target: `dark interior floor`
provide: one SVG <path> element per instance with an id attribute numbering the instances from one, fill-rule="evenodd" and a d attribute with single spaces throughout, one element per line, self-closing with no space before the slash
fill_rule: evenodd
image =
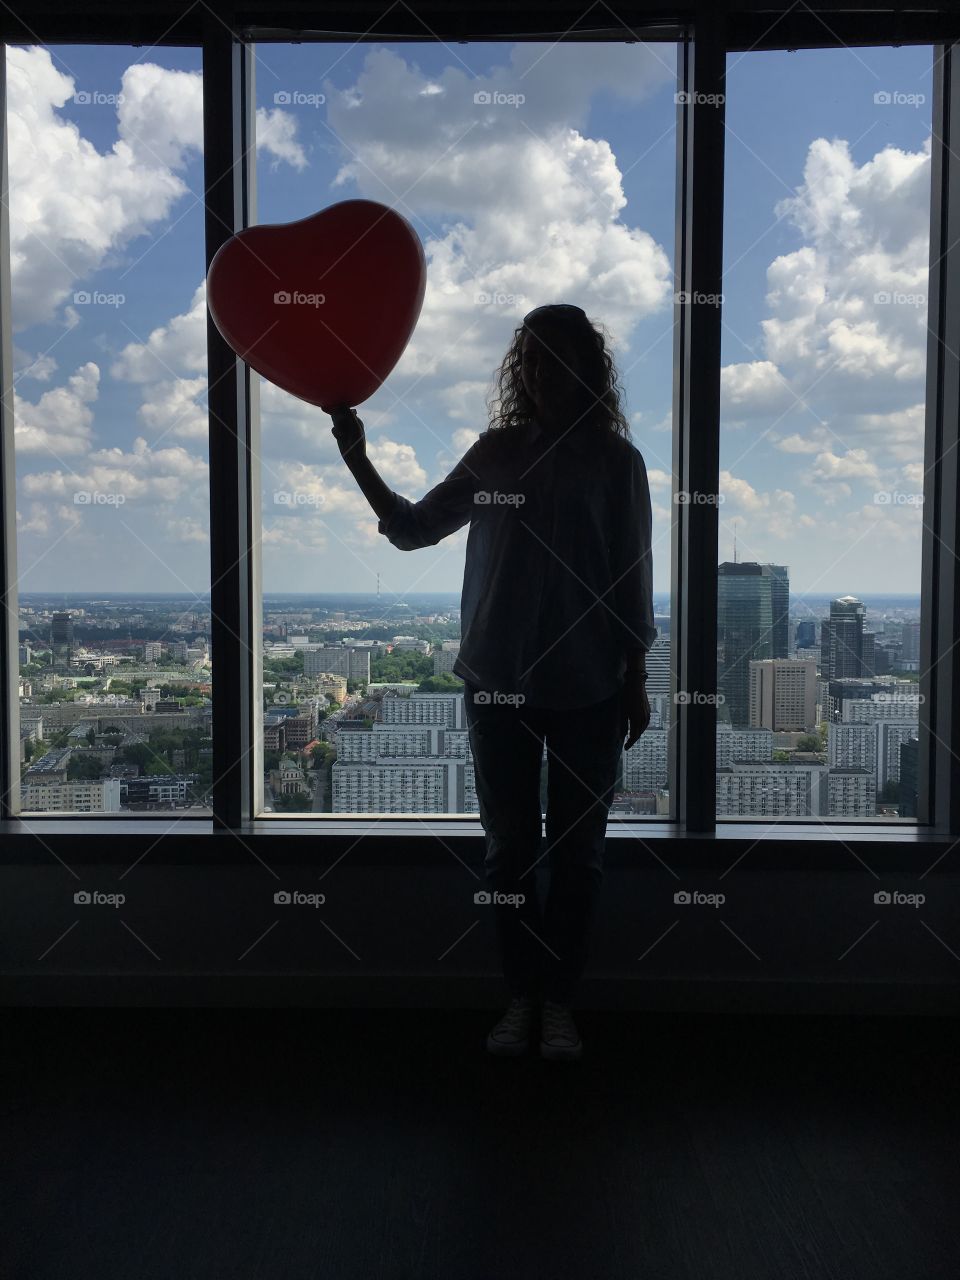
<path id="1" fill-rule="evenodd" d="M 499 1277 L 785 1280 L 956 1280 L 960 1276 L 957 1070 L 960 1023 L 927 1018 L 864 1019 L 578 1013 L 587 1053 L 579 1064 L 490 1059 L 482 1044 L 495 1015 L 487 1011 L 21 1010 L 3 1010 L 0 1275 L 6 1280 L 268 1280 Z"/>

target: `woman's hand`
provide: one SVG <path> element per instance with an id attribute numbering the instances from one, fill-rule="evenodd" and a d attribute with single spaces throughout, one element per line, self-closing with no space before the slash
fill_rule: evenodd
<path id="1" fill-rule="evenodd" d="M 628 735 L 623 750 L 629 750 L 639 739 L 641 735 L 648 727 L 651 716 L 651 712 L 643 676 L 628 669 L 625 676 L 624 695 L 624 711 L 628 721 Z"/>
<path id="2" fill-rule="evenodd" d="M 340 404 L 329 411 L 333 424 L 332 433 L 338 444 L 341 456 L 352 461 L 365 456 L 365 435 L 363 422 L 359 418 L 355 409 Z"/>

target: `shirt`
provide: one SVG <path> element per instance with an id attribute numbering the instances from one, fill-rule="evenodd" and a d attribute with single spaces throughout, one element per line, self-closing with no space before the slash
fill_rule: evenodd
<path id="1" fill-rule="evenodd" d="M 395 492 L 394 510 L 378 523 L 378 531 L 402 551 L 435 544 L 470 521 L 461 604 L 461 646 L 452 670 L 469 685 L 522 699 L 526 706 L 576 709 L 602 701 L 623 686 L 628 650 L 649 649 L 657 634 L 652 610 L 651 505 L 644 459 L 632 443 L 609 429 L 583 423 L 552 435 L 533 420 L 525 426 L 486 429 L 446 478 L 415 503 Z"/>

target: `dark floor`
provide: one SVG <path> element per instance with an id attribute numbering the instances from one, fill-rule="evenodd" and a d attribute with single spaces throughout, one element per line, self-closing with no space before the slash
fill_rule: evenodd
<path id="1" fill-rule="evenodd" d="M 491 1012 L 1 1010 L 0 1275 L 6 1280 L 268 1280 L 499 1277 L 784 1280 L 959 1280 L 960 1110 L 956 1097 L 960 1023 L 926 1018 L 865 1019 L 579 1013 L 587 1054 L 579 1065 L 490 1059 L 482 1048 Z"/>

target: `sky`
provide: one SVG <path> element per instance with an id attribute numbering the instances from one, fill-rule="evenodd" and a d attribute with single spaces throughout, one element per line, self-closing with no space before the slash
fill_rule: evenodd
<path id="1" fill-rule="evenodd" d="M 423 310 L 404 354 L 381 388 L 360 408 L 371 457 L 390 487 L 415 500 L 444 477 L 486 426 L 494 376 L 523 313 L 546 301 L 576 302 L 605 327 L 622 378 L 633 441 L 646 460 L 654 512 L 654 590 L 669 591 L 677 52 L 672 44 L 257 45 L 257 221 L 285 224 L 352 197 L 380 200 L 405 215 L 423 242 L 429 271 Z M 720 559 L 761 559 L 789 565 L 793 593 L 919 592 L 930 165 L 931 47 L 731 53 L 727 71 L 721 427 Z M 209 591 L 209 545 L 200 51 L 187 48 L 7 47 L 19 585 L 22 591 Z M 263 579 L 266 592 L 373 591 L 391 592 L 460 590 L 467 529 L 414 554 L 391 547 L 341 459 L 324 412 L 261 380 Z"/>

